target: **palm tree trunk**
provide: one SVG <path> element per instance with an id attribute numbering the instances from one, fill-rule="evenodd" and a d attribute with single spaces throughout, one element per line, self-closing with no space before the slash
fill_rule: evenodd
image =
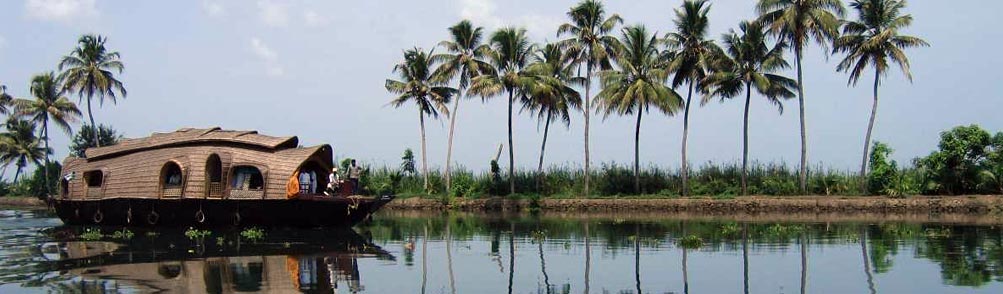
<path id="1" fill-rule="evenodd" d="M 18 181 L 19 176 L 22 170 L 22 166 L 19 164 L 17 166 L 16 173 L 14 178 L 13 183 L 17 183 Z"/>
<path id="2" fill-rule="evenodd" d="M 514 157 L 513 134 L 513 112 L 514 96 L 514 92 L 511 88 L 509 91 L 508 110 L 508 121 L 509 163 L 509 177 L 510 195 L 515 193 L 514 163 Z"/>
<path id="3" fill-rule="evenodd" d="M 800 189 L 803 194 L 808 194 L 807 187 L 807 148 L 806 125 L 805 118 L 804 95 L 802 64 L 802 54 L 800 48 L 796 48 L 795 51 L 797 67 L 798 93 L 800 120 L 801 148 L 799 179 Z"/>
<path id="4" fill-rule="evenodd" d="M 419 111 L 420 122 L 420 126 L 422 155 L 422 171 L 424 184 L 424 188 L 427 194 L 430 190 L 429 185 L 427 164 L 426 147 L 426 140 L 424 118 L 424 112 Z"/>
<path id="5" fill-rule="evenodd" d="M 545 128 L 542 142 L 537 175 L 537 193 L 542 193 L 543 169 L 545 150 L 546 145 L 549 131 L 549 127 L 551 120 L 552 114 L 548 112 L 545 123 Z"/>
<path id="6" fill-rule="evenodd" d="M 879 98 L 878 94 L 878 90 L 880 74 L 876 69 L 875 71 L 875 76 L 873 92 L 873 102 L 867 131 L 865 137 L 863 156 L 861 165 L 860 176 L 860 185 L 861 189 L 865 194 L 868 193 L 867 188 L 867 166 L 869 158 L 869 150 L 873 127 L 875 121 Z M 879 190 L 874 192 L 880 192 Z"/>
<path id="7" fill-rule="evenodd" d="M 682 188 L 681 193 L 683 196 L 687 196 L 689 192 L 688 187 L 688 178 L 687 155 L 688 123 L 689 113 L 691 102 L 691 98 L 695 82 L 691 80 L 689 84 L 689 92 L 686 100 L 684 112 L 684 126 L 682 138 L 682 146 L 681 151 L 682 161 L 681 166 Z"/>
<path id="8" fill-rule="evenodd" d="M 743 155 L 742 166 L 741 189 L 741 195 L 748 195 L 747 188 L 747 181 L 748 173 L 747 169 L 748 157 L 748 146 L 749 138 L 748 134 L 749 124 L 749 112 L 751 100 L 751 83 L 746 83 L 747 96 L 745 102 L 743 126 Z"/>
<path id="9" fill-rule="evenodd" d="M 860 242 L 863 260 L 865 275 L 866 273 L 868 288 L 870 293 L 874 294 L 876 291 L 875 286 L 873 280 L 873 276 L 870 270 L 870 261 L 868 256 L 867 247 L 867 235 L 866 226 L 861 226 L 860 235 Z"/>
<path id="10" fill-rule="evenodd" d="M 95 123 L 94 118 L 92 112 L 91 102 L 91 98 L 92 97 L 88 96 L 87 101 L 87 110 L 90 122 L 93 129 L 94 134 L 93 135 L 93 140 L 94 146 L 99 147 L 101 147 L 99 130 L 97 125 Z"/>
<path id="11" fill-rule="evenodd" d="M 451 190 L 451 158 L 453 142 L 455 125 L 456 120 L 457 116 L 458 107 L 462 98 L 462 89 L 457 97 L 453 108 L 452 113 L 450 113 L 450 126 L 448 134 L 447 145 L 447 152 L 445 172 L 445 181 L 447 193 Z"/>
<path id="12" fill-rule="evenodd" d="M 584 106 L 583 110 L 584 118 L 584 152 L 585 156 L 584 169 L 584 197 L 588 197 L 590 194 L 590 143 L 589 139 L 590 117 L 591 108 L 590 103 L 591 98 L 590 91 L 592 71 L 592 67 L 591 63 L 588 63 L 586 73 Z"/>
<path id="13" fill-rule="evenodd" d="M 635 130 L 635 159 L 634 164 L 635 190 L 635 194 L 641 194 L 640 185 L 639 162 L 639 146 L 640 128 L 643 111 L 639 106 Z"/>
<path id="14" fill-rule="evenodd" d="M 47 125 L 48 119 L 42 121 L 43 126 L 43 130 L 44 134 L 43 137 L 45 141 L 45 164 L 43 168 L 43 172 L 45 187 L 45 193 L 47 198 L 51 193 L 50 188 L 50 184 L 48 167 L 50 162 L 49 159 L 49 142 L 48 123 Z"/>

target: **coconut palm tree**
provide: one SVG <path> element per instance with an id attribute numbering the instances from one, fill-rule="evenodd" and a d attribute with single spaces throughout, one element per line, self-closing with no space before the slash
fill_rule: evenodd
<path id="1" fill-rule="evenodd" d="M 38 139 L 35 135 L 35 125 L 28 121 L 20 119 L 14 115 L 8 118 L 5 126 L 8 131 L 0 135 L 0 164 L 5 168 L 12 164 L 16 166 L 16 173 L 13 182 L 17 182 L 22 171 L 29 164 L 41 165 L 42 158 L 51 152 L 51 150 L 43 147 Z"/>
<path id="2" fill-rule="evenodd" d="M 68 55 L 63 57 L 58 67 L 61 72 L 60 78 L 64 83 L 65 90 L 76 92 L 82 102 L 86 97 L 88 115 L 91 126 L 96 126 L 93 116 L 91 107 L 93 99 L 96 95 L 101 106 L 107 97 L 113 103 L 117 102 L 116 90 L 124 99 L 127 94 L 122 82 L 117 79 L 113 71 L 117 71 L 120 75 L 124 69 L 124 65 L 120 59 L 120 53 L 113 51 L 109 52 L 105 46 L 107 38 L 99 35 L 84 35 L 78 41 L 78 46 Z M 99 143 L 95 142 L 96 146 L 100 147 Z"/>
<path id="3" fill-rule="evenodd" d="M 45 142 L 44 149 L 49 150 L 49 127 L 50 121 L 67 134 L 72 134 L 70 123 L 75 123 L 82 114 L 74 103 L 64 96 L 61 81 L 57 79 L 53 72 L 33 76 L 31 83 L 30 92 L 35 98 L 34 100 L 24 99 L 16 99 L 14 103 L 17 115 L 27 117 L 30 122 L 36 125 L 42 125 L 38 136 Z M 49 173 L 45 171 L 45 185 L 47 194 L 50 186 L 48 177 Z M 45 154 L 44 161 L 46 168 L 49 164 L 49 155 Z"/>
<path id="4" fill-rule="evenodd" d="M 0 84 L 0 114 L 5 115 L 9 113 L 9 107 L 12 103 L 14 99 L 13 96 L 9 95 L 6 91 L 8 86 Z"/>
<path id="5" fill-rule="evenodd" d="M 813 41 L 825 48 L 828 42 L 835 39 L 838 34 L 839 19 L 844 13 L 844 8 L 841 0 L 759 0 L 756 7 L 759 16 L 758 21 L 768 28 L 770 32 L 781 41 L 789 45 L 794 52 L 796 61 L 801 141 L 801 152 L 799 176 L 799 182 L 802 193 L 807 193 L 807 141 L 804 99 L 804 88 L 802 66 L 803 49 Z"/>
<path id="6" fill-rule="evenodd" d="M 658 39 L 653 33 L 649 33 L 643 25 L 636 25 L 623 28 L 621 40 L 618 45 L 617 54 L 614 59 L 618 69 L 604 71 L 600 73 L 602 89 L 596 98 L 599 110 L 604 113 L 604 118 L 611 114 L 628 115 L 636 113 L 637 117 L 635 128 L 635 140 L 634 183 L 635 193 L 640 193 L 639 159 L 639 144 L 641 120 L 643 114 L 653 108 L 665 114 L 672 115 L 682 106 L 682 99 L 675 91 L 664 84 L 668 77 L 668 72 L 661 64 L 660 53 L 658 49 Z"/>
<path id="7" fill-rule="evenodd" d="M 621 17 L 617 14 L 612 14 L 607 17 L 603 3 L 598 0 L 584 0 L 566 12 L 570 22 L 559 25 L 557 36 L 566 35 L 570 37 L 560 42 L 561 46 L 574 56 L 574 60 L 577 65 L 585 65 L 585 82 L 584 89 L 585 93 L 583 113 L 584 119 L 584 152 L 585 156 L 584 169 L 584 195 L 588 196 L 590 192 L 590 145 L 589 136 L 591 104 L 591 81 L 595 71 L 610 69 L 614 45 L 618 41 L 612 34 L 617 26 L 623 22 Z"/>
<path id="8" fill-rule="evenodd" d="M 533 63 L 528 66 L 527 70 L 536 80 L 532 87 L 528 100 L 523 109 L 533 111 L 544 124 L 544 131 L 537 174 L 537 191 L 541 190 L 545 150 L 551 122 L 555 117 L 564 123 L 565 127 L 570 126 L 570 109 L 581 109 L 581 95 L 571 85 L 584 84 L 584 78 L 574 77 L 574 69 L 573 56 L 568 54 L 557 44 L 552 43 L 546 45 L 536 52 Z"/>
<path id="9" fill-rule="evenodd" d="M 503 92 L 508 93 L 508 125 L 509 177 L 510 193 L 515 194 L 514 161 L 514 151 L 512 131 L 513 107 L 517 96 L 525 101 L 527 95 L 535 79 L 525 70 L 536 47 L 529 41 L 524 28 L 501 28 L 492 34 L 490 40 L 490 49 L 484 51 L 497 71 L 474 78 L 468 93 L 478 95 L 485 98 L 499 95 Z"/>
<path id="10" fill-rule="evenodd" d="M 445 176 L 445 181 L 447 192 L 451 187 L 451 159 L 455 125 L 458 108 L 463 93 L 470 84 L 471 80 L 482 73 L 491 71 L 492 67 L 484 61 L 484 54 L 486 45 L 482 44 L 483 28 L 473 26 L 470 21 L 464 20 L 449 28 L 450 39 L 440 42 L 439 46 L 443 47 L 449 52 L 437 55 L 433 59 L 442 61 L 433 75 L 441 79 L 450 80 L 457 78 L 459 94 L 455 100 L 451 114 L 448 137 Z"/>
<path id="11" fill-rule="evenodd" d="M 443 81 L 438 81 L 432 77 L 432 67 L 434 66 L 433 51 L 426 52 L 417 47 L 404 52 L 404 59 L 394 67 L 393 72 L 399 75 L 400 80 L 386 79 L 385 88 L 391 93 L 397 95 L 389 104 L 398 108 L 411 101 L 418 106 L 422 149 L 422 173 L 425 191 L 430 191 L 428 176 L 427 155 L 425 133 L 425 119 L 426 115 L 437 118 L 440 113 L 449 117 L 448 102 L 458 91 L 445 85 Z"/>
<path id="12" fill-rule="evenodd" d="M 908 14 L 903 15 L 901 10 L 906 7 L 906 0 L 855 0 L 849 6 L 857 11 L 858 17 L 857 21 L 845 21 L 843 27 L 843 35 L 833 43 L 834 53 L 846 53 L 845 58 L 838 64 L 837 71 L 848 72 L 850 77 L 848 83 L 855 86 L 867 67 L 872 67 L 874 71 L 873 100 L 869 122 L 865 137 L 863 157 L 860 173 L 862 191 L 866 191 L 866 173 L 870 143 L 878 105 L 878 90 L 881 76 L 887 73 L 891 61 L 897 65 L 911 82 L 910 62 L 903 49 L 930 46 L 927 42 L 919 38 L 900 34 L 899 31 L 911 25 L 913 18 Z"/>
<path id="13" fill-rule="evenodd" d="M 703 91 L 701 82 L 708 74 L 711 60 L 720 50 L 713 41 L 706 38 L 709 21 L 708 14 L 711 6 L 704 0 L 686 0 L 681 8 L 675 10 L 676 15 L 674 21 L 677 31 L 666 34 L 665 40 L 671 51 L 665 54 L 674 56 L 668 66 L 673 73 L 672 89 L 686 83 L 689 87 L 684 109 L 682 144 L 681 153 L 682 161 L 681 165 L 682 195 L 688 195 L 687 141 L 688 137 L 689 117 L 692 95 L 694 90 Z"/>
<path id="14" fill-rule="evenodd" d="M 783 112 L 782 100 L 794 97 L 793 90 L 796 86 L 796 81 L 775 73 L 790 66 L 783 57 L 784 44 L 781 42 L 772 47 L 767 46 L 766 35 L 761 24 L 754 22 L 743 22 L 739 24 L 740 34 L 732 30 L 723 36 L 726 54 L 719 56 L 714 63 L 715 72 L 706 78 L 705 82 L 710 90 L 709 94 L 703 98 L 702 103 L 706 103 L 711 97 L 732 98 L 741 94 L 744 89 L 746 95 L 743 124 L 743 152 L 741 186 L 741 195 L 747 195 L 747 181 L 749 108 L 751 101 L 751 96 L 753 89 L 764 97 L 771 103 L 777 106 L 779 111 Z"/>

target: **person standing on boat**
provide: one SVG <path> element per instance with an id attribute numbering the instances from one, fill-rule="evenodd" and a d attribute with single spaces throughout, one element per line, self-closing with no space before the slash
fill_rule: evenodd
<path id="1" fill-rule="evenodd" d="M 352 183 L 353 195 L 358 195 L 360 190 L 359 184 L 359 180 L 361 175 L 362 169 L 357 164 L 355 159 L 352 159 L 351 162 L 348 173 L 349 173 L 349 179 Z"/>

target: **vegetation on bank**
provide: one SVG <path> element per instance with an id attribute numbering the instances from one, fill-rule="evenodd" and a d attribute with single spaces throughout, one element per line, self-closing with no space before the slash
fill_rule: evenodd
<path id="1" fill-rule="evenodd" d="M 893 151 L 888 145 L 876 141 L 870 154 L 870 171 L 865 179 L 853 172 L 817 166 L 808 170 L 808 195 L 884 195 L 897 197 L 911 195 L 1003 194 L 1003 131 L 993 135 L 976 125 L 958 127 L 942 133 L 938 149 L 925 157 L 917 158 L 904 167 L 889 158 Z M 377 195 L 392 194 L 407 196 L 428 196 L 437 198 L 498 196 L 507 195 L 511 184 L 526 197 L 585 197 L 583 183 L 584 171 L 570 166 L 554 166 L 541 172 L 526 169 L 515 171 L 512 183 L 502 173 L 496 162 L 492 161 L 487 171 L 476 172 L 462 167 L 451 171 L 453 188 L 446 189 L 444 172 L 433 170 L 422 176 L 415 170 L 414 157 L 410 150 L 406 150 L 399 167 L 384 167 L 364 170 L 361 184 L 368 193 Z M 682 195 L 681 176 L 678 170 L 652 166 L 640 170 L 640 193 L 636 193 L 633 167 L 614 163 L 605 163 L 591 173 L 593 188 L 588 197 L 634 196 L 639 197 L 676 197 Z M 742 187 L 741 164 L 720 164 L 708 163 L 690 171 L 689 186 L 692 195 L 726 197 L 739 195 Z M 798 186 L 798 171 L 783 164 L 752 163 L 749 168 L 748 194 L 782 196 L 803 195 Z M 430 189 L 425 189 L 423 176 L 427 176 Z M 869 184 L 866 191 L 858 184 L 863 181 Z"/>

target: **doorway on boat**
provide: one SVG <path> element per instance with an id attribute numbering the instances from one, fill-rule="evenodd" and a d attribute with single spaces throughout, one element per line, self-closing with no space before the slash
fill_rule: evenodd
<path id="1" fill-rule="evenodd" d="M 179 198 L 182 196 L 183 186 L 183 172 L 181 167 L 177 162 L 169 161 L 162 167 L 160 175 L 161 191 L 161 198 Z"/>
<path id="2" fill-rule="evenodd" d="M 66 178 L 62 178 L 64 179 L 61 179 L 59 184 L 60 188 L 59 190 L 60 192 L 59 196 L 62 198 L 68 198 L 70 193 L 69 188 L 69 182 Z"/>
<path id="3" fill-rule="evenodd" d="M 330 171 L 314 161 L 308 161 L 300 167 L 298 176 L 297 174 L 299 185 L 299 192 L 302 194 L 310 194 L 314 195 L 321 194 L 326 188 L 329 181 L 329 177 Z"/>
<path id="4" fill-rule="evenodd" d="M 205 169 L 206 171 L 206 198 L 222 198 L 223 194 L 223 181 L 222 162 L 220 158 L 217 154 L 211 154 L 207 160 Z"/>
<path id="5" fill-rule="evenodd" d="M 93 170 L 84 172 L 83 177 L 86 183 L 85 198 L 93 199 L 96 198 L 101 198 L 103 194 L 104 173 L 100 170 Z"/>
<path id="6" fill-rule="evenodd" d="M 260 170 L 253 166 L 235 166 L 233 170 L 231 178 L 230 197 L 235 198 L 262 198 L 264 195 L 264 179 Z"/>

